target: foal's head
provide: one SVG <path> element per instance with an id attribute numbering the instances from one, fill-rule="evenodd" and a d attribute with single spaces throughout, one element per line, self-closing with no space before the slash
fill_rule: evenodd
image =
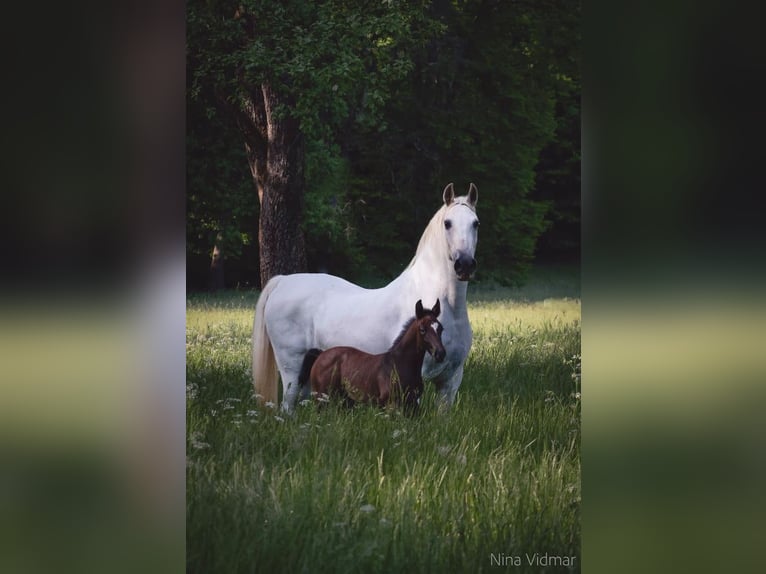
<path id="1" fill-rule="evenodd" d="M 416 304 L 416 311 L 415 320 L 418 331 L 418 346 L 423 347 L 432 355 L 437 362 L 442 362 L 446 356 L 446 352 L 441 339 L 443 328 L 441 324 L 437 319 L 440 313 L 440 303 L 438 299 L 432 309 L 424 309 L 420 299 Z"/>

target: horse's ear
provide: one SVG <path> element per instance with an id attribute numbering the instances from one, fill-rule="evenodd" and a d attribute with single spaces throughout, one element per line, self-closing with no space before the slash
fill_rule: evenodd
<path id="1" fill-rule="evenodd" d="M 435 304 L 432 309 L 432 313 L 434 317 L 438 317 L 440 313 L 440 302 L 438 298 Z"/>
<path id="2" fill-rule="evenodd" d="M 417 319 L 421 319 L 424 315 L 424 311 L 422 303 L 422 300 L 418 300 L 416 304 L 416 317 Z"/>
<path id="3" fill-rule="evenodd" d="M 452 202 L 454 198 L 454 188 L 453 183 L 449 183 L 445 188 L 443 194 L 443 200 L 445 205 L 449 206 Z"/>
<path id="4" fill-rule="evenodd" d="M 478 199 L 478 190 L 474 183 L 470 183 L 468 196 L 468 200 L 471 206 L 475 207 Z"/>

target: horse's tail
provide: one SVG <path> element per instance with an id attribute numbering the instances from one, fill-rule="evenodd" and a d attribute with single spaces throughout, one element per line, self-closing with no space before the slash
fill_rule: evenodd
<path id="1" fill-rule="evenodd" d="M 275 356 L 266 326 L 265 309 L 269 296 L 279 283 L 282 276 L 277 275 L 271 278 L 264 287 L 256 305 L 252 342 L 252 367 L 253 383 L 257 399 L 261 405 L 270 402 L 276 405 L 278 401 L 278 371 Z"/>
<path id="2" fill-rule="evenodd" d="M 299 389 L 302 389 L 310 379 L 310 373 L 314 363 L 322 352 L 320 349 L 313 348 L 308 350 L 304 358 L 301 368 L 298 380 Z"/>

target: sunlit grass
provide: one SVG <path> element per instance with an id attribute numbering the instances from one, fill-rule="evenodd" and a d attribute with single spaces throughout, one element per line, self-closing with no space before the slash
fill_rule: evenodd
<path id="1" fill-rule="evenodd" d="M 579 570 L 580 496 L 579 293 L 573 285 L 569 297 L 518 298 L 518 289 L 469 290 L 469 311 L 475 336 L 457 403 L 446 417 L 436 413 L 433 389 L 428 385 L 421 416 L 410 418 L 366 407 L 348 411 L 333 405 L 320 413 L 311 405 L 299 407 L 294 418 L 256 409 L 250 378 L 250 340 L 256 293 L 237 293 L 189 298 L 187 329 L 187 559 L 190 572 L 366 572 L 421 571 L 477 572 L 491 570 L 490 553 L 510 555 L 542 554 L 577 557 L 575 570 Z M 540 571 L 524 561 L 520 571 Z"/>

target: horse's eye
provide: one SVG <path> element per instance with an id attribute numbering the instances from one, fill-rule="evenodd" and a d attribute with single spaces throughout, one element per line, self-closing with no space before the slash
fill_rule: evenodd
<path id="1" fill-rule="evenodd" d="M 473 224 L 473 228 L 476 229 L 477 229 L 479 225 L 479 221 L 478 220 L 474 220 Z"/>
<path id="2" fill-rule="evenodd" d="M 452 224 L 451 220 L 445 220 L 444 225 L 446 230 L 451 228 Z"/>
<path id="3" fill-rule="evenodd" d="M 419 329 L 420 334 L 423 335 L 424 335 L 426 331 L 425 328 L 421 327 Z"/>

